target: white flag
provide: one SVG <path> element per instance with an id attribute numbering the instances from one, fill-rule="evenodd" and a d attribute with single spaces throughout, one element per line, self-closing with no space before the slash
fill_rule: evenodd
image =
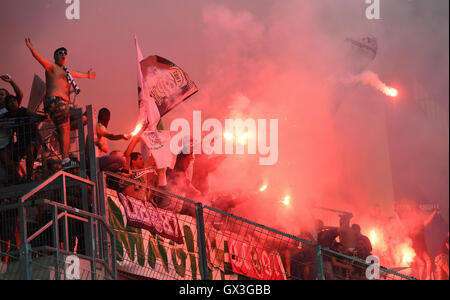
<path id="1" fill-rule="evenodd" d="M 157 169 L 168 168 L 173 169 L 176 161 L 176 155 L 173 154 L 170 148 L 170 144 L 171 136 L 170 131 L 145 131 L 141 137 L 143 141 L 143 148 L 147 148 L 151 153 L 156 163 Z"/>

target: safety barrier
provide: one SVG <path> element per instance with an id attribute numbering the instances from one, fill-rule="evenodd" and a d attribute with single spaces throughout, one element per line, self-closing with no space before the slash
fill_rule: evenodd
<path id="1" fill-rule="evenodd" d="M 115 233 L 118 264 L 118 272 L 124 276 L 138 276 L 142 278 L 165 280 L 198 280 L 202 279 L 217 280 L 241 280 L 245 279 L 268 280 L 335 279 L 346 280 L 381 279 L 414 279 L 385 268 L 376 263 L 320 246 L 308 241 L 253 222 L 203 204 L 175 195 L 164 189 L 153 188 L 146 184 L 114 173 L 106 172 L 103 175 L 103 187 L 107 205 L 108 219 Z M 341 270 L 343 266 L 348 266 L 348 273 Z"/>
<path id="2" fill-rule="evenodd" d="M 43 180 L 61 168 L 61 160 L 59 138 L 59 134 L 53 122 L 49 120 L 42 115 L 36 115 L 25 117 L 11 117 L 1 116 L 0 121 L 0 188 L 15 186 Z M 71 146 L 69 155 L 72 160 L 78 162 L 78 167 L 70 172 L 85 177 L 83 173 L 86 169 L 85 144 L 85 134 L 83 117 L 81 109 L 71 109 L 71 123 L 70 142 Z"/>
<path id="3" fill-rule="evenodd" d="M 96 199 L 95 184 L 90 181 L 65 172 L 59 171 L 34 189 L 21 197 L 17 202 L 0 206 L 1 220 L 1 234 L 3 261 L 9 263 L 14 262 L 8 270 L 16 270 L 20 264 L 20 279 L 34 279 L 42 277 L 43 265 L 52 265 L 54 275 L 50 276 L 49 268 L 44 268 L 48 275 L 46 279 L 57 279 L 66 278 L 68 265 L 67 259 L 74 260 L 72 269 L 75 273 L 70 279 L 80 279 L 83 274 L 89 273 L 92 279 L 99 279 L 98 276 L 104 279 L 115 279 L 115 262 L 114 234 L 104 219 L 93 212 Z M 38 266 L 38 271 L 33 270 L 33 266 Z M 14 275 L 14 271 L 6 272 Z M 84 264 L 82 269 L 80 263 Z M 99 268 L 102 272 L 98 273 Z"/>
<path id="4" fill-rule="evenodd" d="M 36 147 L 37 155 L 31 172 L 26 172 L 17 180 L 6 171 L 0 186 L 0 279 L 116 279 L 115 236 L 105 219 L 104 198 L 99 199 L 97 192 L 97 163 L 95 156 L 93 138 L 93 107 L 88 105 L 84 121 L 81 109 L 71 110 L 71 158 L 78 161 L 77 166 L 66 171 L 61 171 L 59 145 L 54 128 L 40 119 L 26 118 L 19 122 L 17 118 L 3 119 L 0 122 L 11 124 L 0 128 L 9 132 L 11 138 L 9 146 L 1 150 L 8 159 L 17 154 L 15 150 L 41 139 L 40 147 Z M 48 166 L 52 160 L 60 164 L 54 167 Z M 14 164 L 11 169 L 16 172 L 18 165 Z M 5 172 L 4 159 L 0 164 Z M 85 120 L 87 124 L 87 140 L 85 132 Z M 90 154 L 88 159 L 86 149 Z M 29 158 L 29 152 L 24 157 Z"/>

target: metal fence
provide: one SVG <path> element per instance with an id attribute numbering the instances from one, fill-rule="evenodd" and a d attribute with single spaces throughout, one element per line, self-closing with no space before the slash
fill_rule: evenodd
<path id="1" fill-rule="evenodd" d="M 31 191 L 19 198 L 17 202 L 0 206 L 1 220 L 1 226 L 2 254 L 9 259 L 2 259 L 8 264 L 7 273 L 13 277 L 20 273 L 20 279 L 31 279 L 42 278 L 42 271 L 47 273 L 46 279 L 60 279 L 65 277 L 67 266 L 67 257 L 83 262 L 83 267 L 77 267 L 77 274 L 71 279 L 80 279 L 88 273 L 91 279 L 115 279 L 115 263 L 114 234 L 104 219 L 98 215 L 91 212 L 96 201 L 95 183 L 65 172 L 60 171 Z M 49 265 L 54 269 L 51 277 Z M 14 270 L 21 270 L 17 274 Z M 35 271 L 36 266 L 39 271 Z"/>
<path id="2" fill-rule="evenodd" d="M 93 141 L 94 126 L 92 105 L 86 109 L 87 129 L 87 140 L 81 108 L 73 111 L 71 156 L 78 161 L 80 166 L 65 172 L 50 168 L 48 162 L 60 158 L 54 127 L 41 119 L 7 119 L 0 129 L 9 134 L 9 145 L 0 151 L 0 197 L 0 279 L 116 279 L 118 275 L 127 279 L 250 280 L 254 279 L 265 280 L 337 279 L 349 280 L 373 278 L 386 279 L 412 279 L 337 248 L 330 249 L 301 238 L 281 232 L 236 216 L 213 207 L 178 196 L 166 189 L 154 188 L 151 181 L 141 181 L 147 174 L 134 181 L 129 175 L 106 172 L 99 173 Z M 28 149 L 29 145 L 38 147 Z"/>
<path id="3" fill-rule="evenodd" d="M 29 117 L 22 124 L 15 119 L 6 119 L 12 126 L 0 128 L 9 130 L 11 139 L 9 146 L 1 150 L 11 159 L 24 144 L 28 145 L 34 139 L 40 140 L 31 172 L 25 172 L 15 180 L 9 180 L 11 173 L 5 172 L 0 190 L 0 279 L 116 279 L 115 236 L 105 219 L 104 197 L 99 200 L 97 193 L 97 163 L 95 156 L 93 137 L 93 107 L 88 105 L 84 119 L 81 109 L 71 110 L 71 158 L 78 161 L 77 166 L 65 172 L 61 171 L 59 144 L 52 124 L 44 123 L 34 124 L 33 131 L 28 130 L 32 121 Z M 14 162 L 10 169 L 16 172 L 19 166 Z M 49 166 L 49 162 L 60 162 L 55 166 Z M 85 129 L 85 120 L 87 124 L 87 139 Z M 90 154 L 88 159 L 86 149 Z M 27 152 L 26 159 L 30 157 Z M 2 162 L 3 171 L 5 166 Z"/>
<path id="4" fill-rule="evenodd" d="M 161 190 L 153 189 L 139 181 L 133 180 L 110 173 L 102 173 L 105 198 L 107 205 L 108 220 L 115 233 L 117 265 L 118 272 L 124 278 L 140 278 L 166 280 L 173 279 L 201 279 L 200 258 L 197 243 L 198 232 L 196 218 L 197 218 L 196 205 L 193 201 L 169 194 Z"/>
<path id="5" fill-rule="evenodd" d="M 319 280 L 414 279 L 385 268 L 375 262 L 359 258 L 334 249 L 326 248 L 303 239 L 270 228 L 179 196 L 174 195 L 166 190 L 154 188 L 144 183 L 109 172 L 102 173 L 104 194 L 107 203 L 108 219 L 115 233 L 118 264 L 118 272 L 126 278 L 168 279 L 251 280 Z"/>
<path id="6" fill-rule="evenodd" d="M 55 125 L 43 115 L 36 114 L 31 116 L 23 117 L 14 117 L 2 116 L 0 119 L 0 188 L 33 182 L 43 180 L 56 171 L 61 168 L 61 155 L 59 139 L 59 133 L 56 129 Z M 70 158 L 79 163 L 79 167 L 70 171 L 84 177 L 81 170 L 86 170 L 85 143 L 85 132 L 83 123 L 87 120 L 86 116 L 83 117 L 81 109 L 70 109 L 71 118 L 70 145 Z"/>

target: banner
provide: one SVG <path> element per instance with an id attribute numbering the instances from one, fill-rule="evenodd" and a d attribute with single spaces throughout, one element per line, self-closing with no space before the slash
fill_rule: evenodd
<path id="1" fill-rule="evenodd" d="M 284 274 L 282 263 L 279 257 L 278 253 L 262 248 L 261 246 L 254 243 L 250 244 L 234 239 L 229 239 L 229 248 L 230 260 L 233 272 L 260 280 L 285 280 L 286 278 Z"/>
<path id="2" fill-rule="evenodd" d="M 119 271 L 152 279 L 163 280 L 200 280 L 199 263 L 197 257 L 198 249 L 196 241 L 196 235 L 195 220 L 189 217 L 178 220 L 178 224 L 182 231 L 183 244 L 179 244 L 170 239 L 158 234 L 152 233 L 148 230 L 141 228 L 135 227 L 128 223 L 126 214 L 126 210 L 122 205 L 115 190 L 106 189 L 108 208 L 108 218 L 111 226 L 115 233 L 116 243 L 116 247 L 117 267 Z"/>
<path id="3" fill-rule="evenodd" d="M 147 201 L 138 200 L 130 196 L 117 192 L 119 199 L 125 211 L 127 219 L 127 224 L 134 227 L 145 229 L 153 233 L 158 234 L 171 240 L 179 244 L 183 244 L 183 240 L 176 215 L 169 211 L 154 207 L 151 202 Z"/>
<path id="4" fill-rule="evenodd" d="M 154 224 L 147 218 L 150 213 L 145 213 L 141 210 L 135 210 L 137 200 L 119 193 L 114 190 L 106 189 L 108 208 L 108 219 L 115 233 L 116 241 L 116 256 L 119 271 L 158 280 L 201 280 L 200 269 L 196 219 L 185 215 L 176 215 L 178 227 L 181 233 L 182 243 L 178 243 L 173 239 L 178 237 L 173 226 L 167 226 L 174 215 L 167 210 L 166 226 L 169 230 L 162 233 L 154 233 L 148 229 L 154 230 Z M 208 266 L 212 280 L 235 280 L 248 278 L 278 280 L 286 279 L 283 265 L 279 254 L 265 249 L 253 241 L 251 243 L 241 242 L 242 237 L 235 236 L 228 232 L 217 230 L 212 227 L 208 227 L 206 240 L 207 250 Z M 164 210 L 158 208 L 159 213 Z"/>

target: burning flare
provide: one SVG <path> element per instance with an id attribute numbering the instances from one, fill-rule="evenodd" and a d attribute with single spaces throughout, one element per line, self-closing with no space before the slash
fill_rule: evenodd
<path id="1" fill-rule="evenodd" d="M 290 196 L 285 196 L 282 202 L 285 206 L 288 206 L 290 203 Z"/>
<path id="2" fill-rule="evenodd" d="M 363 73 L 356 75 L 350 76 L 350 77 L 347 81 L 347 82 L 352 83 L 361 83 L 372 86 L 374 88 L 380 91 L 386 95 L 392 97 L 397 97 L 398 93 L 398 91 L 394 88 L 388 86 L 378 78 L 380 77 L 375 73 L 371 71 L 364 71 Z"/>
<path id="3" fill-rule="evenodd" d="M 402 259 L 402 263 L 407 264 L 409 264 L 413 262 L 415 255 L 414 251 L 411 249 L 405 249 L 404 252 Z"/>
<path id="4" fill-rule="evenodd" d="M 246 132 L 240 137 L 239 142 L 244 145 L 245 145 L 247 141 L 248 137 L 248 132 Z"/>
<path id="5" fill-rule="evenodd" d="M 142 124 L 138 124 L 135 129 L 131 134 L 133 136 L 134 136 L 139 133 L 139 132 L 142 128 Z"/>
<path id="6" fill-rule="evenodd" d="M 399 253 L 400 251 L 399 255 L 401 255 L 402 259 L 401 263 L 407 265 L 411 264 L 413 262 L 416 255 L 414 250 L 407 244 L 405 243 L 400 246 Z"/>
<path id="7" fill-rule="evenodd" d="M 394 88 L 389 87 L 385 87 L 383 90 L 383 94 L 384 93 L 387 95 L 392 97 L 396 97 L 398 95 L 398 91 Z"/>
<path id="8" fill-rule="evenodd" d="M 233 134 L 229 132 L 225 132 L 224 134 L 224 138 L 227 140 L 233 140 L 234 138 Z"/>
<path id="9" fill-rule="evenodd" d="M 249 138 L 249 133 L 247 132 L 243 133 L 241 136 L 237 136 L 230 132 L 225 132 L 224 135 L 225 140 L 230 141 L 231 141 L 236 139 L 238 143 L 242 144 L 243 145 L 247 144 L 248 136 Z"/>
<path id="10" fill-rule="evenodd" d="M 265 184 L 258 190 L 261 192 L 265 191 L 266 190 L 268 186 Z"/>
<path id="11" fill-rule="evenodd" d="M 370 238 L 369 238 L 371 242 L 372 245 L 374 246 L 377 242 L 377 233 L 375 229 L 374 229 L 370 231 Z"/>

